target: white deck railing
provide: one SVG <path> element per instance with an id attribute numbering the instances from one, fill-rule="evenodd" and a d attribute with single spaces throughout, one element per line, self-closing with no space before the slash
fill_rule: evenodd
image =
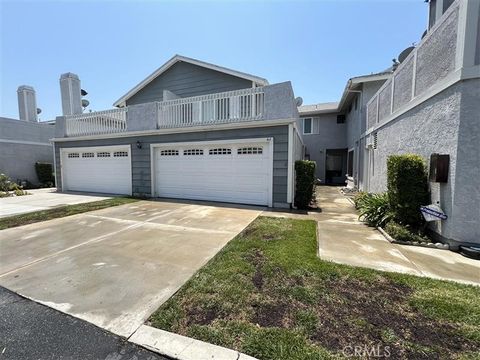
<path id="1" fill-rule="evenodd" d="M 65 132 L 66 136 L 80 136 L 123 132 L 127 131 L 127 125 L 126 118 L 127 108 L 119 108 L 110 110 L 87 113 L 84 114 L 68 115 L 65 121 L 66 125 Z"/>
<path id="2" fill-rule="evenodd" d="M 197 125 L 257 120 L 263 119 L 264 113 L 264 91 L 262 87 L 259 87 L 206 95 L 165 101 L 158 103 L 158 128 L 165 128 L 191 126 Z"/>

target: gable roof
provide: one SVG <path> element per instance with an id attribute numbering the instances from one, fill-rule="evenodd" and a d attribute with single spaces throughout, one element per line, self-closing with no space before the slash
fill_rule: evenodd
<path id="1" fill-rule="evenodd" d="M 338 107 L 338 111 L 342 111 L 346 106 L 352 98 L 351 93 L 358 89 L 359 85 L 370 82 L 381 81 L 386 81 L 392 76 L 393 72 L 389 68 L 385 71 L 368 75 L 364 75 L 351 78 L 348 80 L 340 101 Z"/>
<path id="2" fill-rule="evenodd" d="M 352 99 L 351 93 L 357 91 L 357 90 L 361 84 L 370 82 L 381 81 L 386 81 L 391 77 L 393 73 L 390 68 L 385 71 L 368 75 L 364 75 L 351 78 L 348 80 L 341 98 L 340 102 L 321 103 L 309 105 L 305 105 L 298 107 L 299 115 L 314 115 L 326 113 L 333 113 L 342 112 Z"/>
<path id="3" fill-rule="evenodd" d="M 179 62 L 185 62 L 209 69 L 251 81 L 259 86 L 263 86 L 268 85 L 268 81 L 266 79 L 245 73 L 223 67 L 209 63 L 179 55 L 178 54 L 174 56 L 159 68 L 152 73 L 128 92 L 116 101 L 112 106 L 121 107 L 125 106 L 126 101 L 145 87 L 152 81 L 165 72 L 175 64 Z"/>
<path id="4" fill-rule="evenodd" d="M 329 102 L 327 103 L 321 103 L 309 105 L 303 105 L 299 107 L 298 108 L 298 109 L 300 116 L 305 115 L 313 115 L 325 113 L 333 113 L 337 111 L 339 102 Z"/>

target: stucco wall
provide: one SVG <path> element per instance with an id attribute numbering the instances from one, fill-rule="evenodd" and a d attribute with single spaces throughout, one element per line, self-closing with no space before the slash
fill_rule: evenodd
<path id="1" fill-rule="evenodd" d="M 55 150 L 57 166 L 57 187 L 61 189 L 61 173 L 58 164 L 60 164 L 60 148 L 97 146 L 130 144 L 132 151 L 132 186 L 134 195 L 151 196 L 151 174 L 150 151 L 150 144 L 159 143 L 197 141 L 210 141 L 232 139 L 274 137 L 274 162 L 273 185 L 273 202 L 279 204 L 287 204 L 287 180 L 288 158 L 288 126 L 284 126 L 277 126 L 257 128 L 249 128 L 233 130 L 225 130 L 194 132 L 187 132 L 172 134 L 141 136 L 91 140 L 60 142 L 56 143 Z M 141 142 L 142 148 L 138 149 L 136 145 L 137 140 Z"/>
<path id="2" fill-rule="evenodd" d="M 0 172 L 6 174 L 14 180 L 26 180 L 38 185 L 38 181 L 34 166 L 36 162 L 42 162 L 53 163 L 53 150 L 49 140 L 54 138 L 55 126 L 47 124 L 37 123 L 5 118 L 0 118 Z"/>
<path id="3" fill-rule="evenodd" d="M 413 74 L 414 66 L 413 68 L 414 59 L 415 58 L 411 57 L 406 60 L 402 67 L 395 72 L 394 79 L 394 96 L 393 111 L 395 111 L 399 108 L 404 105 L 412 99 L 412 90 Z"/>
<path id="4" fill-rule="evenodd" d="M 455 61 L 457 40 L 458 16 L 458 4 L 439 26 L 424 42 L 418 49 L 417 56 L 415 96 L 422 93 L 434 84 L 444 78 L 455 69 Z"/>
<path id="5" fill-rule="evenodd" d="M 450 154 L 449 182 L 443 184 L 431 183 L 432 202 L 438 202 L 450 219 L 432 225 L 432 229 L 446 239 L 480 244 L 480 215 L 478 203 L 480 196 L 478 184 L 480 175 L 479 132 L 480 94 L 480 80 L 476 79 L 457 83 L 418 106 L 405 113 L 393 121 L 378 129 L 378 149 L 373 151 L 373 163 L 368 166 L 371 175 L 373 166 L 375 175 L 369 177 L 369 191 L 377 192 L 386 191 L 386 165 L 387 157 L 392 154 L 416 153 L 424 157 L 428 164 L 431 153 Z M 364 158 L 369 158 L 367 152 Z"/>
<path id="6" fill-rule="evenodd" d="M 175 64 L 164 73 L 145 86 L 145 87 L 126 101 L 127 105 L 131 105 L 157 101 L 163 101 L 163 90 L 168 90 L 181 97 L 188 97 L 207 94 L 247 88 L 253 87 L 251 81 L 185 62 L 180 62 Z"/>
<path id="7" fill-rule="evenodd" d="M 346 149 L 346 124 L 337 124 L 337 114 L 323 114 L 315 116 L 318 120 L 318 134 L 303 135 L 303 140 L 306 147 L 306 154 L 310 156 L 310 160 L 317 162 L 316 177 L 325 182 L 325 158 L 327 149 Z M 303 134 L 303 121 L 301 121 L 301 128 L 300 130 Z M 310 116 L 305 116 L 301 118 L 309 117 Z"/>

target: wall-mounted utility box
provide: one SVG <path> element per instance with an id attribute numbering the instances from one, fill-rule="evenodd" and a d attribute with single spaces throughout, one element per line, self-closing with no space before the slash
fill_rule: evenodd
<path id="1" fill-rule="evenodd" d="M 434 182 L 444 183 L 448 182 L 449 162 L 450 158 L 449 155 L 441 154 L 431 154 L 430 160 L 429 181 Z"/>

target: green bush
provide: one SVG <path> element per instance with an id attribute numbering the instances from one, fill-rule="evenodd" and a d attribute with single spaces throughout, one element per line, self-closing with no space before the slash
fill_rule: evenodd
<path id="1" fill-rule="evenodd" d="M 405 154 L 403 155 L 393 155 L 388 157 L 387 164 L 387 178 L 388 196 L 391 209 L 395 214 L 395 218 L 398 223 L 417 228 L 424 222 L 420 211 L 420 207 L 429 203 L 428 182 L 427 172 L 425 162 L 419 155 L 411 154 Z"/>
<path id="2" fill-rule="evenodd" d="M 2 173 L 0 173 L 0 197 L 7 197 L 12 195 L 11 192 L 14 192 L 17 196 L 26 195 L 27 193 L 23 190 L 21 186 L 20 186 L 14 182 L 6 175 Z"/>
<path id="3" fill-rule="evenodd" d="M 300 160 L 295 162 L 296 183 L 295 202 L 295 206 L 301 209 L 306 209 L 310 204 L 313 198 L 314 194 L 314 187 L 316 179 L 315 177 L 316 163 L 312 161 Z"/>
<path id="4" fill-rule="evenodd" d="M 54 182 L 53 168 L 52 164 L 48 163 L 42 163 L 39 162 L 35 163 L 35 168 L 38 179 L 40 183 L 40 184 L 53 186 Z"/>
<path id="5" fill-rule="evenodd" d="M 371 195 L 370 193 L 362 191 L 360 191 L 355 195 L 353 199 L 355 206 L 355 207 L 358 211 L 368 199 Z"/>
<path id="6" fill-rule="evenodd" d="M 378 226 L 382 227 L 391 220 L 395 217 L 391 211 L 388 196 L 386 193 L 374 194 L 362 193 L 357 196 L 355 202 L 357 208 L 360 212 L 359 219 L 365 222 L 370 226 L 378 227 Z"/>
<path id="7" fill-rule="evenodd" d="M 430 239 L 418 233 L 416 233 L 406 226 L 403 226 L 393 221 L 391 221 L 386 225 L 384 230 L 395 240 L 399 241 L 408 242 L 430 242 Z"/>

